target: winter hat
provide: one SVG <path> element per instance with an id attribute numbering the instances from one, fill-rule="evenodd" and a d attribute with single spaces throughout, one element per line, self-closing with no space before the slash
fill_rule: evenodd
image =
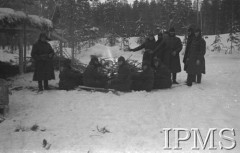
<path id="1" fill-rule="evenodd" d="M 39 41 L 42 37 L 45 37 L 46 40 L 50 40 L 45 32 L 41 32 L 43 33 L 40 33 L 39 37 Z"/>
<path id="2" fill-rule="evenodd" d="M 201 29 L 199 28 L 198 27 L 195 31 L 195 33 L 199 32 L 199 36 L 197 37 L 202 37 Z"/>
<path id="3" fill-rule="evenodd" d="M 165 30 L 164 29 L 163 34 L 169 35 L 169 31 Z"/>
<path id="4" fill-rule="evenodd" d="M 175 32 L 174 26 L 173 28 L 172 26 L 169 30 L 169 32 Z"/>
<path id="5" fill-rule="evenodd" d="M 91 56 L 91 61 L 90 59 L 89 65 L 92 65 L 99 66 L 100 63 L 99 62 L 98 58 L 95 56 Z M 97 61 L 98 64 L 96 64 Z"/>
<path id="6" fill-rule="evenodd" d="M 125 62 L 125 58 L 122 56 L 121 55 L 118 59 L 118 63 L 120 61 Z"/>
<path id="7" fill-rule="evenodd" d="M 188 32 L 192 32 L 193 34 L 194 30 L 191 26 L 189 29 L 188 27 Z"/>
<path id="8" fill-rule="evenodd" d="M 201 29 L 199 28 L 198 28 L 194 31 L 197 32 L 201 33 Z"/>

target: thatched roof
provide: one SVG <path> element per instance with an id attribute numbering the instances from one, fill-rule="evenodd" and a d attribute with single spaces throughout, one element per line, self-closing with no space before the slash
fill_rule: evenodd
<path id="1" fill-rule="evenodd" d="M 14 28 L 24 24 L 24 21 L 27 25 L 28 26 L 40 29 L 41 30 L 49 30 L 53 28 L 53 25 L 51 20 L 41 17 L 40 17 L 36 15 L 28 15 L 21 11 L 16 11 L 12 9 L 8 8 L 0 8 L 0 23 L 1 27 L 0 28 L 10 28 L 8 27 Z"/>

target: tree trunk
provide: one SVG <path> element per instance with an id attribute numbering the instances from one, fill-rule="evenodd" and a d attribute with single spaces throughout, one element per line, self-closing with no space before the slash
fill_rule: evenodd
<path id="1" fill-rule="evenodd" d="M 19 34 L 18 49 L 19 47 L 19 73 L 22 74 L 24 73 L 24 69 L 23 56 L 23 44 L 22 39 L 23 41 L 22 34 Z"/>

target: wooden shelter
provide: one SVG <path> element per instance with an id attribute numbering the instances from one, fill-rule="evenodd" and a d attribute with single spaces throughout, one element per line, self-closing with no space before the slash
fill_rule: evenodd
<path id="1" fill-rule="evenodd" d="M 46 32 L 51 39 L 54 40 L 59 40 L 60 42 L 64 42 L 68 41 L 66 40 L 57 32 L 53 29 L 53 25 L 51 20 L 35 15 L 28 15 L 21 11 L 16 11 L 12 9 L 8 8 L 0 8 L 0 34 L 6 34 L 6 35 L 10 32 L 14 33 L 17 37 L 18 41 L 19 55 L 19 70 L 20 74 L 24 73 L 25 66 L 26 62 L 26 55 L 27 35 L 38 35 L 42 32 Z"/>

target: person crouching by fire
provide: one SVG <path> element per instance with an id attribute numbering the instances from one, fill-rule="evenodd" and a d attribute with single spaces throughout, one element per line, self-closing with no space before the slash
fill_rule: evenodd
<path id="1" fill-rule="evenodd" d="M 142 64 L 142 72 L 137 72 L 133 74 L 132 79 L 133 80 L 132 89 L 136 91 L 140 91 L 144 90 L 149 92 L 150 91 L 153 89 L 154 81 L 154 72 L 151 66 L 151 63 L 148 61 L 144 61 Z"/>
<path id="2" fill-rule="evenodd" d="M 120 56 L 118 59 L 118 72 L 116 76 L 116 77 L 111 80 L 108 81 L 108 88 L 113 89 L 120 91 L 126 91 L 124 92 L 130 91 L 131 83 L 132 83 L 131 78 L 131 71 L 129 66 L 127 62 L 126 62 L 124 57 Z"/>
<path id="3" fill-rule="evenodd" d="M 107 76 L 102 73 L 101 73 L 100 69 L 101 65 L 97 57 L 96 56 L 92 56 L 88 66 L 87 67 L 83 74 L 83 84 L 84 86 L 100 88 L 105 88 L 107 83 Z"/>
<path id="4" fill-rule="evenodd" d="M 71 64 L 71 60 L 68 59 L 62 62 L 64 63 L 62 64 L 59 76 L 60 81 L 59 82 L 59 89 L 62 90 L 72 90 L 78 86 L 83 84 L 83 80 L 82 82 L 83 77 L 82 73 L 81 73 L 78 71 L 72 69 Z"/>

